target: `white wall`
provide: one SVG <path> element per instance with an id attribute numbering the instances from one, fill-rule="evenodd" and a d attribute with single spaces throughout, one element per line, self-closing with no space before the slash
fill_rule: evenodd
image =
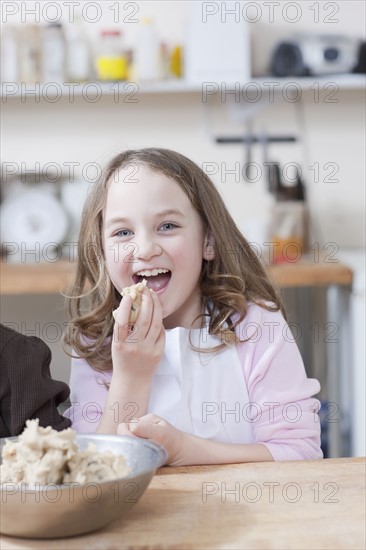
<path id="1" fill-rule="evenodd" d="M 2 148 L 2 161 L 24 163 L 31 167 L 37 161 L 43 165 L 50 161 L 59 163 L 78 162 L 82 165 L 95 161 L 103 164 L 108 157 L 126 147 L 161 146 L 176 149 L 186 154 L 202 165 L 209 162 L 224 163 L 224 169 L 213 176 L 237 222 L 244 227 L 248 218 L 264 216 L 263 209 L 268 202 L 265 196 L 265 177 L 252 184 L 243 183 L 238 173 L 225 176 L 225 171 L 234 169 L 235 163 L 244 161 L 243 145 L 219 146 L 213 142 L 217 135 L 241 135 L 246 129 L 241 111 L 233 121 L 225 110 L 229 105 L 220 103 L 219 93 L 213 100 L 213 108 L 209 111 L 199 93 L 149 96 L 137 94 L 138 103 L 114 103 L 112 96 L 103 96 L 97 104 L 79 98 L 72 104 L 65 98 L 56 103 L 35 103 L 30 97 L 24 105 L 19 99 L 9 98 L 2 106 L 2 134 L 7 138 Z M 365 179 L 364 144 L 365 95 L 363 90 L 336 91 L 332 99 L 324 89 L 317 100 L 309 85 L 301 94 L 303 99 L 294 103 L 281 99 L 272 105 L 265 101 L 254 117 L 254 131 L 266 131 L 273 134 L 291 134 L 300 137 L 298 144 L 270 146 L 270 158 L 284 163 L 297 162 L 301 165 L 308 190 L 314 225 L 313 239 L 322 243 L 335 242 L 341 247 L 364 247 L 364 232 L 359 230 L 364 223 L 364 183 Z M 252 38 L 253 73 L 262 74 L 265 70 L 275 40 L 301 32 L 344 34 L 361 38 L 365 33 L 365 2 L 345 1 L 330 3 L 319 2 L 319 22 L 314 23 L 315 13 L 310 2 L 283 2 L 273 6 L 273 23 L 269 8 L 258 2 L 250 2 L 244 16 L 249 19 L 260 18 L 257 22 L 249 25 Z M 137 11 L 133 18 L 141 20 L 144 15 L 153 15 L 161 38 L 171 44 L 183 41 L 190 2 L 132 2 Z M 102 19 L 94 24 L 83 22 L 97 48 L 97 29 L 112 25 L 123 29 L 128 47 L 136 42 L 138 25 L 134 23 L 113 24 L 113 2 L 101 2 Z M 31 23 L 35 16 L 20 10 L 13 16 L 8 16 L 8 23 L 19 23 L 22 17 Z M 326 163 L 334 163 L 336 183 L 326 183 L 326 177 L 332 175 L 332 167 Z M 316 183 L 314 171 L 310 169 L 316 162 L 320 168 L 320 179 Z M 261 151 L 258 146 L 254 151 L 254 162 L 262 163 Z M 58 0 L 66 23 L 68 13 L 62 1 Z M 50 8 L 46 13 L 50 19 L 56 12 Z M 300 20 L 294 24 L 285 21 L 296 17 Z M 126 18 L 129 11 L 120 12 L 121 19 Z M 93 18 L 94 12 L 90 7 L 86 14 Z M 25 2 L 28 8 L 34 7 L 35 2 Z M 272 76 L 269 81 L 275 83 L 276 79 Z M 218 7 L 222 3 L 210 2 Z M 92 3 L 82 2 L 82 6 Z"/>

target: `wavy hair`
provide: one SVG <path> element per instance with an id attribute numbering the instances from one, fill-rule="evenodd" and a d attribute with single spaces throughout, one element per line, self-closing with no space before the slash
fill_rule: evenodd
<path id="1" fill-rule="evenodd" d="M 272 311 L 280 310 L 285 313 L 278 294 L 272 285 L 262 265 L 252 248 L 237 227 L 214 184 L 201 168 L 188 158 L 172 150 L 157 148 L 148 148 L 137 150 L 128 150 L 114 157 L 105 168 L 100 178 L 89 194 L 83 210 L 78 245 L 78 258 L 75 276 L 66 298 L 69 321 L 63 342 L 71 347 L 77 355 L 84 358 L 97 370 L 107 370 L 112 369 L 111 346 L 106 344 L 112 336 L 114 322 L 112 311 L 120 304 L 120 295 L 111 282 L 105 264 L 102 237 L 103 214 L 106 203 L 109 183 L 113 175 L 127 165 L 143 165 L 155 172 L 164 174 L 179 184 L 200 216 L 205 233 L 211 237 L 215 257 L 209 261 L 203 260 L 199 284 L 201 292 L 202 313 L 199 317 L 208 316 L 208 333 L 221 337 L 221 343 L 215 350 L 237 342 L 235 327 L 245 318 L 250 302 Z M 236 313 L 236 321 L 231 320 Z"/>

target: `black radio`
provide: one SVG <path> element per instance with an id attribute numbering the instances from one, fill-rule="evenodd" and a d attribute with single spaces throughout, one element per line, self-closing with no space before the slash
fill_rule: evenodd
<path id="1" fill-rule="evenodd" d="M 272 54 L 271 67 L 272 74 L 279 77 L 294 76 L 322 75 L 354 72 L 358 66 L 362 48 L 360 40 L 350 37 L 335 35 L 301 35 L 293 39 L 279 43 Z"/>

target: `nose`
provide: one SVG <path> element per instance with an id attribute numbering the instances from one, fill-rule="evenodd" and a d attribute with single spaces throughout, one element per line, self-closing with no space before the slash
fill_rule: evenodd
<path id="1" fill-rule="evenodd" d="M 142 260 L 150 260 L 153 256 L 158 256 L 162 253 L 162 249 L 156 240 L 150 235 L 140 235 L 136 242 L 137 248 L 134 254 L 135 258 Z"/>

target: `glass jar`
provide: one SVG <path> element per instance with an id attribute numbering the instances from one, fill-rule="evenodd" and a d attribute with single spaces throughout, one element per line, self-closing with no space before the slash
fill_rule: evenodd
<path id="1" fill-rule="evenodd" d="M 82 27 L 81 21 L 78 17 L 74 23 L 70 24 L 67 29 L 67 61 L 66 63 L 67 79 L 73 82 L 85 82 L 89 80 L 91 76 L 91 54 L 88 39 Z"/>
<path id="2" fill-rule="evenodd" d="M 44 83 L 53 82 L 61 84 L 65 82 L 65 41 L 63 29 L 61 23 L 52 23 L 43 28 L 43 33 L 42 70 L 42 79 Z"/>
<path id="3" fill-rule="evenodd" d="M 20 82 L 30 84 L 40 82 L 41 78 L 41 70 L 42 48 L 40 29 L 39 25 L 24 24 L 19 28 L 18 49 L 19 74 L 18 77 Z"/>
<path id="4" fill-rule="evenodd" d="M 17 28 L 5 24 L 2 30 L 1 47 L 1 82 L 18 82 L 18 45 Z"/>
<path id="5" fill-rule="evenodd" d="M 102 81 L 106 81 L 127 80 L 127 57 L 122 48 L 121 32 L 117 30 L 101 30 L 99 51 L 96 60 L 96 66 L 97 78 Z"/>
<path id="6" fill-rule="evenodd" d="M 306 204 L 302 201 L 294 201 L 288 200 L 275 203 L 272 208 L 270 230 L 270 240 L 272 244 L 273 252 L 270 259 L 273 263 L 294 263 L 300 260 L 303 254 L 306 250 L 307 220 L 307 211 Z"/>

